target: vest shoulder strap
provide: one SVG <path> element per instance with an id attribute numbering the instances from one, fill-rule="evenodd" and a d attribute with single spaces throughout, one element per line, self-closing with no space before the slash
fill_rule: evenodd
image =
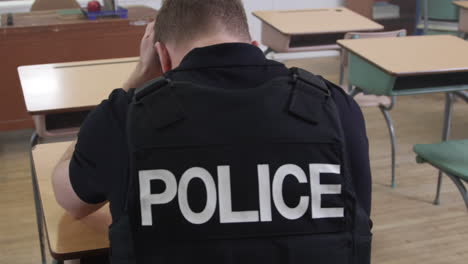
<path id="1" fill-rule="evenodd" d="M 171 82 L 164 76 L 162 76 L 157 78 L 150 81 L 149 81 L 139 88 L 137 88 L 135 92 L 134 97 L 137 101 L 150 94 L 169 84 Z"/>
<path id="2" fill-rule="evenodd" d="M 290 69 L 291 73 L 294 81 L 299 81 L 305 83 L 309 87 L 315 88 L 319 91 L 323 92 L 327 97 L 331 95 L 330 90 L 326 83 L 323 80 L 321 76 L 318 76 L 311 73 L 303 69 L 294 67 Z"/>

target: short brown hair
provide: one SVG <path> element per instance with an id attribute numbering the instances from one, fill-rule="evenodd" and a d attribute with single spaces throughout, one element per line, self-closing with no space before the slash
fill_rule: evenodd
<path id="1" fill-rule="evenodd" d="M 246 14 L 241 0 L 164 0 L 161 8 L 158 13 L 155 26 L 155 40 L 167 43 L 169 41 L 179 43 L 199 38 L 210 34 L 210 33 L 222 31 L 239 38 L 244 41 L 250 41 L 250 36 L 247 21 Z"/>

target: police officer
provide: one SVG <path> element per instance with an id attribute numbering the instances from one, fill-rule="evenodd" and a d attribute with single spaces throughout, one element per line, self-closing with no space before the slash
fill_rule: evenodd
<path id="1" fill-rule="evenodd" d="M 245 12 L 240 0 L 165 0 L 159 12 L 157 22 L 149 24 L 141 42 L 139 63 L 122 89 L 117 89 L 88 116 L 81 128 L 76 145 L 71 146 L 57 166 L 53 176 L 54 190 L 58 202 L 76 218 L 87 217 L 109 201 L 112 221 L 109 232 L 111 245 L 111 263 L 370 263 L 370 220 L 371 180 L 366 132 L 362 114 L 357 104 L 338 87 L 320 77 L 299 69 L 287 69 L 283 64 L 266 59 L 262 52 L 250 38 Z"/>

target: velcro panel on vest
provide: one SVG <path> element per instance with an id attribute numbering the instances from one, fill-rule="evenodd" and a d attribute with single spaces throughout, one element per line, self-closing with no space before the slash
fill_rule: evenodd
<path id="1" fill-rule="evenodd" d="M 294 115 L 308 122 L 315 123 L 319 123 L 320 119 L 324 117 L 323 107 L 330 95 L 328 88 L 324 82 L 318 77 L 301 69 L 295 68 L 291 69 L 295 80 L 295 84 L 291 99 L 291 102 L 289 108 L 289 112 Z"/>
<path id="2" fill-rule="evenodd" d="M 210 263 L 229 264 L 258 264 L 262 263 L 275 264 L 286 264 L 282 257 L 285 253 L 275 241 L 268 241 L 257 239 L 245 239 L 241 240 L 200 241 L 196 243 L 187 243 L 181 242 L 175 243 L 164 243 L 153 245 L 155 254 L 142 254 L 137 256 L 137 263 L 180 264 L 206 264 Z"/>
<path id="3" fill-rule="evenodd" d="M 296 78 L 305 82 L 328 95 L 330 95 L 330 93 L 329 89 L 325 83 L 320 77 L 313 74 L 300 68 L 291 68 L 290 70 L 292 74 L 296 76 Z"/>
<path id="4" fill-rule="evenodd" d="M 298 236 L 280 237 L 269 239 L 253 239 L 231 240 L 207 241 L 195 243 L 188 243 L 180 242 L 176 244 L 168 243 L 153 245 L 155 251 L 160 253 L 141 255 L 137 256 L 137 263 L 182 264 L 190 263 L 195 264 L 220 263 L 225 264 L 258 264 L 262 263 L 277 264 L 351 264 L 352 244 L 350 234 L 330 234 L 319 236 Z"/>
<path id="5" fill-rule="evenodd" d="M 147 95 L 152 93 L 156 91 L 162 87 L 166 86 L 169 82 L 164 76 L 162 76 L 155 79 L 149 81 L 135 91 L 135 98 L 137 102 Z"/>
<path id="6" fill-rule="evenodd" d="M 170 125 L 185 118 L 184 110 L 178 99 L 176 97 L 170 85 L 166 85 L 158 90 L 151 93 L 148 93 L 143 96 L 136 95 L 136 103 L 135 107 L 136 115 L 141 118 L 147 118 L 147 120 L 138 122 L 136 123 L 145 125 L 140 129 L 150 129 L 148 130 L 160 129 Z"/>

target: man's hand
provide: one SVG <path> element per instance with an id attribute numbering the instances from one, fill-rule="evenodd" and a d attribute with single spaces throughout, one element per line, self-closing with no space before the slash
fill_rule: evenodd
<path id="1" fill-rule="evenodd" d="M 155 20 L 147 25 L 145 32 L 140 44 L 140 57 L 139 66 L 143 72 L 153 79 L 154 78 L 162 75 L 162 70 L 160 62 L 159 57 L 154 46 L 155 41 L 155 37 L 154 28 Z"/>
<path id="2" fill-rule="evenodd" d="M 154 46 L 155 40 L 154 32 L 154 28 L 155 20 L 147 25 L 145 32 L 140 44 L 140 58 L 137 66 L 130 77 L 124 85 L 123 89 L 127 91 L 131 88 L 137 88 L 147 82 L 163 74 L 158 55 Z"/>

